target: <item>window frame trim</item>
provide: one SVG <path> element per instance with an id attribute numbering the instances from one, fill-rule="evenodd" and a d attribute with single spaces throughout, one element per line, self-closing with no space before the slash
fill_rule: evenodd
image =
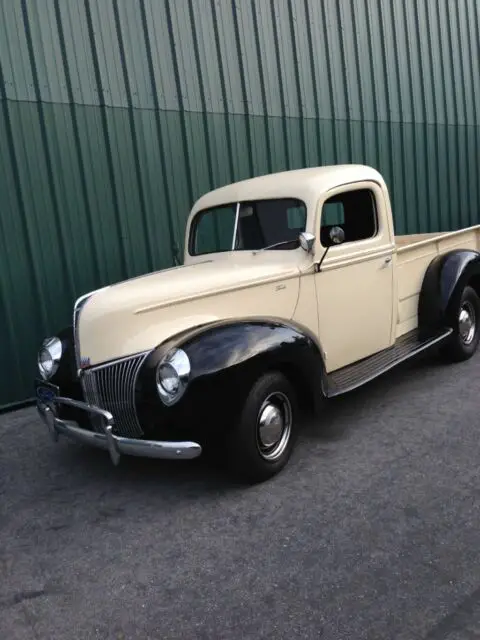
<path id="1" fill-rule="evenodd" d="M 376 194 L 373 187 L 381 187 L 378 183 L 362 181 L 340 185 L 334 189 L 334 193 L 330 195 L 327 193 L 320 203 L 320 209 L 318 215 L 318 224 L 316 224 L 316 231 L 318 231 L 318 240 L 319 246 L 323 249 L 328 249 L 355 245 L 364 242 L 370 242 L 379 236 L 382 229 L 380 223 L 379 209 Z M 322 217 L 324 206 L 330 199 L 354 191 L 369 191 L 373 201 L 373 208 L 375 220 L 375 232 L 370 236 L 356 240 L 345 241 L 339 245 L 324 245 L 321 240 Z"/>

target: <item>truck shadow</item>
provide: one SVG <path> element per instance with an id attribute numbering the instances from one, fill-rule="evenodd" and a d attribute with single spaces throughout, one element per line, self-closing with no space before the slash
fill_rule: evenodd
<path id="1" fill-rule="evenodd" d="M 224 491 L 244 486 L 231 479 L 226 471 L 219 464 L 215 464 L 203 455 L 193 460 L 159 460 L 123 455 L 118 466 L 113 465 L 107 452 L 63 440 L 61 444 L 62 450 L 58 452 L 59 462 L 64 469 L 68 468 L 69 474 L 75 474 L 77 483 L 80 477 L 83 484 L 95 487 L 102 486 L 107 493 L 111 491 L 143 494 L 160 490 L 164 498 L 170 489 L 177 498 L 182 494 L 186 497 L 201 497 L 213 492 L 217 496 Z"/>

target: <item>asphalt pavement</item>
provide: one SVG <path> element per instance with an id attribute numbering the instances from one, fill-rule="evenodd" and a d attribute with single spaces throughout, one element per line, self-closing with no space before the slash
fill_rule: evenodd
<path id="1" fill-rule="evenodd" d="M 213 640 L 270 638 L 343 639 L 467 640 L 480 637 L 480 352 L 467 363 L 445 366 L 432 354 L 401 367 L 358 390 L 328 402 L 321 420 L 305 427 L 289 466 L 272 481 L 252 487 L 237 486 L 201 461 L 170 463 L 124 458 L 118 468 L 112 466 L 106 452 L 88 449 L 64 440 L 54 445 L 32 408 L 0 416 L 0 640 L 34 639 L 204 639 Z"/>

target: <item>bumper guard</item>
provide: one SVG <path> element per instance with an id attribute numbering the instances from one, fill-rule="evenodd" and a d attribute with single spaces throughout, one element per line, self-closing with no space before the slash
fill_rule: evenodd
<path id="1" fill-rule="evenodd" d="M 161 459 L 192 459 L 200 456 L 202 449 L 200 444 L 190 441 L 162 441 L 134 439 L 117 436 L 113 433 L 114 418 L 110 412 L 83 402 L 63 397 L 56 396 L 49 404 L 37 399 L 37 410 L 48 428 L 52 438 L 56 443 L 60 434 L 74 441 L 103 449 L 108 450 L 113 464 L 118 465 L 122 454 Z M 54 408 L 57 404 L 70 406 L 85 411 L 98 417 L 104 433 L 89 431 L 82 428 L 74 421 L 59 419 Z"/>

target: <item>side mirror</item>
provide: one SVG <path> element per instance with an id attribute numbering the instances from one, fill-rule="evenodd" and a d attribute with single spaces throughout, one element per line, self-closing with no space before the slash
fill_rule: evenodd
<path id="1" fill-rule="evenodd" d="M 345 234 L 344 230 L 340 227 L 339 226 L 335 226 L 330 229 L 329 233 L 329 237 L 332 243 L 333 244 L 337 245 L 343 243 L 345 239 Z"/>
<path id="2" fill-rule="evenodd" d="M 315 240 L 315 236 L 313 234 L 306 232 L 301 232 L 299 235 L 299 239 L 300 245 L 305 252 L 309 253 L 312 251 L 314 244 Z"/>

